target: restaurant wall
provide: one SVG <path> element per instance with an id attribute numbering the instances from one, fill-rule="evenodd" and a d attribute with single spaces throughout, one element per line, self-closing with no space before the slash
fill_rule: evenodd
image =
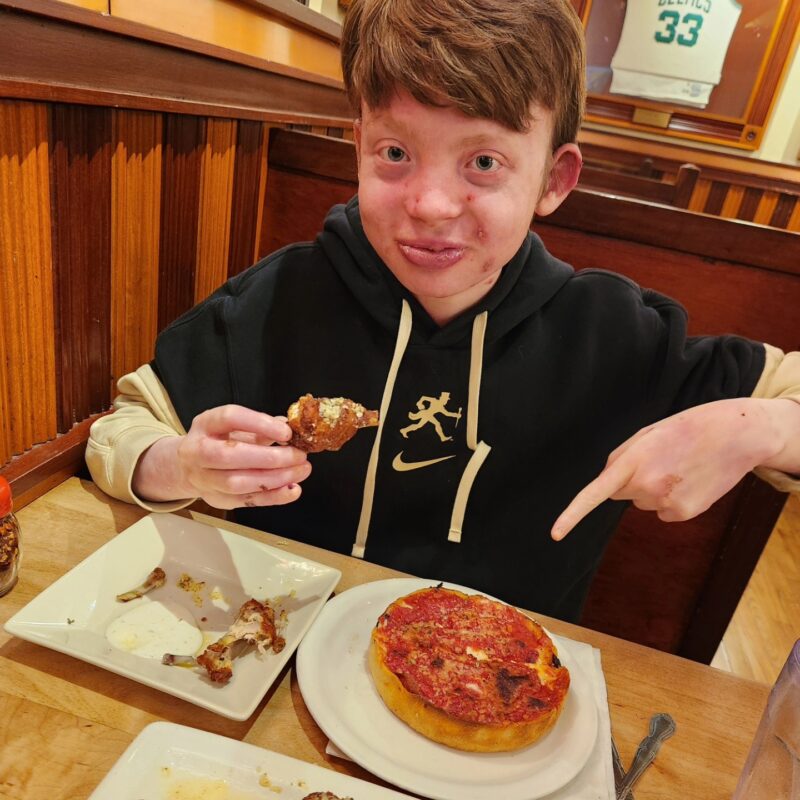
<path id="1" fill-rule="evenodd" d="M 156 335 L 161 329 L 232 276 L 254 262 L 261 234 L 261 208 L 266 177 L 265 142 L 270 125 L 257 121 L 0 99 L 0 273 L 3 313 L 0 317 L 0 466 L 39 443 L 48 442 L 110 406 L 117 378 L 150 359 Z"/>

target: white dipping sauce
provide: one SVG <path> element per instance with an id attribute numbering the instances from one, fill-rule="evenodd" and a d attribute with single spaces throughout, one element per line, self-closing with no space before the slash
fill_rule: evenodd
<path id="1" fill-rule="evenodd" d="M 160 660 L 165 653 L 180 655 L 195 655 L 203 644 L 203 635 L 195 625 L 174 613 L 158 601 L 149 601 L 140 604 L 114 620 L 108 627 L 105 634 L 106 638 L 114 647 L 138 656 Z"/>

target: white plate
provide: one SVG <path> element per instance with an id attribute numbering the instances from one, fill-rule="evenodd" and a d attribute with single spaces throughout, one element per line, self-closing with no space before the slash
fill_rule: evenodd
<path id="1" fill-rule="evenodd" d="M 562 662 L 570 669 L 571 685 L 562 714 L 553 729 L 534 745 L 511 753 L 476 754 L 459 751 L 434 742 L 417 733 L 388 710 L 374 686 L 366 659 L 372 629 L 384 609 L 400 596 L 434 584 L 430 580 L 394 579 L 365 584 L 346 591 L 329 601 L 298 650 L 296 666 L 300 689 L 309 711 L 327 736 L 341 751 L 374 774 L 399 787 L 436 800 L 485 800 L 490 797 L 505 800 L 534 800 L 556 791 L 578 774 L 591 754 L 597 732 L 597 709 L 590 684 L 570 656 L 562 640 L 555 637 Z M 447 583 L 443 585 L 470 593 L 475 591 Z"/>
<path id="2" fill-rule="evenodd" d="M 273 797 L 282 800 L 300 800 L 313 791 L 329 791 L 344 797 L 350 796 L 359 800 L 409 800 L 408 796 L 361 780 L 226 737 L 167 722 L 155 722 L 146 727 L 129 746 L 88 800 L 167 800 L 180 798 L 217 798 L 221 800 L 266 800 Z"/>
<path id="3" fill-rule="evenodd" d="M 150 514 L 113 538 L 32 600 L 7 622 L 4 629 L 13 635 L 75 657 L 236 720 L 245 720 L 251 715 L 314 620 L 341 576 L 340 571 L 243 536 L 173 514 Z M 259 654 L 254 648 L 234 661 L 233 677 L 227 685 L 213 684 L 201 670 L 162 665 L 159 658 L 145 658 L 112 646 L 105 634 L 112 621 L 138 607 L 156 602 L 168 607 L 175 614 L 193 622 L 204 634 L 206 643 L 227 629 L 242 603 L 253 596 L 259 600 L 280 598 L 280 607 L 286 611 L 285 648 L 279 653 Z M 138 586 L 156 565 L 161 565 L 167 576 L 166 585 L 128 603 L 116 602 L 116 595 Z M 176 586 L 182 573 L 206 584 L 201 591 L 190 593 Z"/>

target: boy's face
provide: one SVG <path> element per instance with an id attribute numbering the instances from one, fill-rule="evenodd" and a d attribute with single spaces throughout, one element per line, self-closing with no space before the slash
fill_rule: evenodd
<path id="1" fill-rule="evenodd" d="M 534 216 L 553 212 L 574 186 L 581 166 L 578 146 L 569 143 L 551 155 L 552 113 L 533 105 L 531 129 L 521 134 L 493 121 L 469 117 L 452 107 L 439 108 L 421 104 L 405 92 L 399 92 L 387 108 L 373 109 L 365 106 L 354 130 L 359 164 L 359 199 L 363 227 L 371 244 L 396 277 L 414 295 L 437 323 L 444 324 L 482 299 L 496 282 L 502 269 L 520 247 Z"/>

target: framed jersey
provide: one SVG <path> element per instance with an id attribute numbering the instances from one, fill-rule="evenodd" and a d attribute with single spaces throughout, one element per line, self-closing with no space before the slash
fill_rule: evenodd
<path id="1" fill-rule="evenodd" d="M 787 0 L 619 0 L 572 0 L 585 25 L 587 42 L 589 96 L 586 120 L 755 151 L 759 146 L 776 92 L 793 53 L 793 45 L 800 20 L 800 3 Z"/>

